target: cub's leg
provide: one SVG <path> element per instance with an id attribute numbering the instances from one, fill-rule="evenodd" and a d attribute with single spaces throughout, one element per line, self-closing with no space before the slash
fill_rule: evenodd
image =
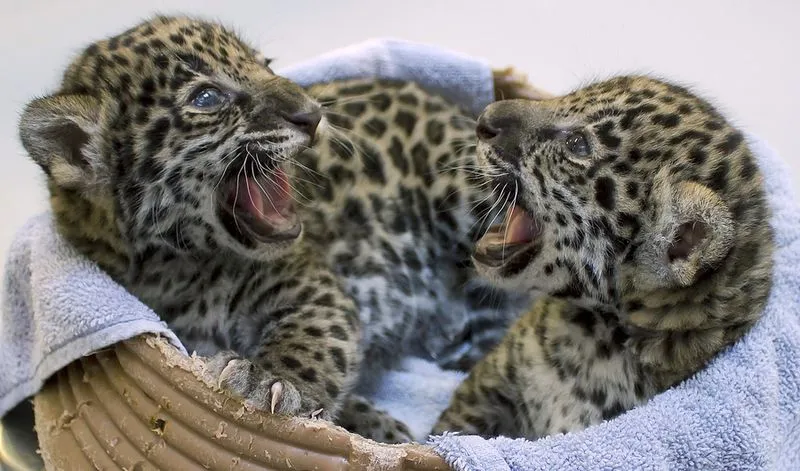
<path id="1" fill-rule="evenodd" d="M 262 305 L 246 306 L 247 314 L 241 317 L 252 325 L 263 325 L 256 334 L 260 336 L 252 352 L 245 356 L 243 352 L 223 351 L 210 358 L 204 370 L 208 378 L 218 386 L 232 392 L 259 409 L 290 415 L 311 416 L 331 420 L 340 409 L 358 374 L 362 356 L 359 343 L 361 327 L 354 301 L 345 294 L 336 278 L 326 270 L 307 262 L 301 253 L 286 265 L 280 279 L 286 280 L 269 289 L 269 296 L 260 296 L 264 301 Z"/>
<path id="2" fill-rule="evenodd" d="M 440 434 L 446 431 L 485 436 L 509 435 L 514 436 L 519 434 L 519 413 L 520 393 L 516 379 L 516 371 L 511 353 L 514 343 L 510 337 L 506 337 L 502 343 L 472 369 L 467 378 L 456 390 L 449 406 L 440 416 L 431 433 Z"/>
<path id="3" fill-rule="evenodd" d="M 406 425 L 390 416 L 387 412 L 376 408 L 370 401 L 360 396 L 351 394 L 346 399 L 338 416 L 336 423 L 345 428 L 349 431 L 382 443 L 405 443 L 414 441 L 410 431 Z"/>

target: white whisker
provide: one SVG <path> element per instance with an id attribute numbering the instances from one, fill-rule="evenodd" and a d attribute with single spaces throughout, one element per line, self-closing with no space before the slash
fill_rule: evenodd
<path id="1" fill-rule="evenodd" d="M 505 250 L 506 246 L 505 242 L 508 238 L 508 234 L 510 223 L 510 213 L 507 208 L 505 208 L 506 212 L 506 221 L 503 242 L 503 246 L 502 259 L 505 260 Z M 516 180 L 515 181 L 514 192 L 514 196 L 511 200 L 511 204 L 515 204 L 518 194 L 518 184 Z"/>

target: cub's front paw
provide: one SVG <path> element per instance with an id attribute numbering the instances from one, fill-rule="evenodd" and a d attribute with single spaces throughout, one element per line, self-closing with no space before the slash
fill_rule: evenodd
<path id="1" fill-rule="evenodd" d="M 463 417 L 448 411 L 448 413 L 441 416 L 431 431 L 429 435 L 441 435 L 446 432 L 457 433 L 464 435 L 470 435 L 489 436 L 486 431 L 487 425 L 478 417 L 463 416 Z"/>
<path id="2" fill-rule="evenodd" d="M 218 353 L 208 360 L 204 369 L 204 374 L 216 386 L 244 399 L 246 404 L 256 408 L 274 413 L 297 416 L 316 417 L 330 420 L 331 415 L 330 406 L 327 402 L 312 385 L 299 380 L 291 374 L 265 370 L 232 351 L 224 351 Z"/>

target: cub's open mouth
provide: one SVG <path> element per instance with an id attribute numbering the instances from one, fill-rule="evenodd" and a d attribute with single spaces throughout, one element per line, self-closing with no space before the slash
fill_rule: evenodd
<path id="1" fill-rule="evenodd" d="M 231 178 L 227 184 L 221 188 L 219 214 L 222 224 L 234 238 L 245 246 L 252 247 L 259 243 L 283 241 L 296 238 L 300 233 L 301 225 L 294 210 L 292 199 L 292 189 L 285 171 L 279 168 L 271 171 L 269 176 L 256 172 L 242 174 Z"/>
<path id="2" fill-rule="evenodd" d="M 526 210 L 515 204 L 510 209 L 504 221 L 500 224 L 492 226 L 482 238 L 477 242 L 473 258 L 478 263 L 493 267 L 497 267 L 512 259 L 516 254 L 536 243 L 542 231 L 541 225 Z"/>

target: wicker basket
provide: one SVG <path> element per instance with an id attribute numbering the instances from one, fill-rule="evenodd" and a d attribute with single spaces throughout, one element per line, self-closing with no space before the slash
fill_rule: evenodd
<path id="1" fill-rule="evenodd" d="M 292 418 L 246 409 L 242 401 L 211 388 L 200 379 L 201 360 L 184 355 L 163 339 L 148 335 L 117 344 L 111 348 L 75 362 L 54 376 L 34 399 L 36 425 L 42 457 L 48 469 L 81 470 L 96 469 L 119 469 L 143 471 L 152 469 L 275 470 L 449 470 L 448 465 L 428 447 L 414 444 L 398 445 L 379 444 L 321 420 Z"/>

